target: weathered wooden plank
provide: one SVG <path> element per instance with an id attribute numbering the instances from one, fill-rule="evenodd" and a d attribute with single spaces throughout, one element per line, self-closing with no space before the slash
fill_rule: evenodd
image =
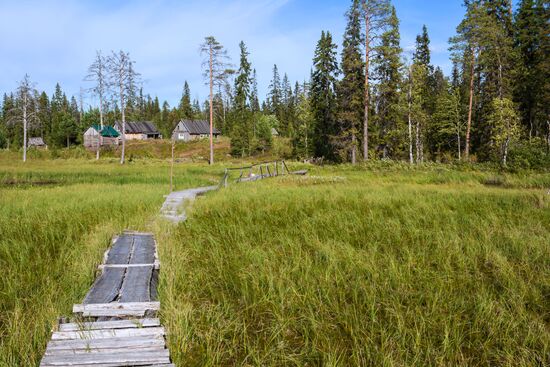
<path id="1" fill-rule="evenodd" d="M 150 301 L 150 283 L 153 266 L 147 267 L 140 267 L 128 268 L 120 291 L 119 302 L 146 302 Z"/>
<path id="2" fill-rule="evenodd" d="M 134 267 L 151 266 L 155 268 L 155 269 L 159 269 L 160 267 L 160 262 L 155 260 L 153 263 L 143 264 L 103 264 L 98 266 L 98 269 L 102 270 L 108 268 L 130 268 Z"/>
<path id="3" fill-rule="evenodd" d="M 114 346 L 109 348 L 94 348 L 72 349 L 46 349 L 45 355 L 49 356 L 64 355 L 86 354 L 93 353 L 101 353 L 106 354 L 115 353 L 134 352 L 138 353 L 146 351 L 156 351 L 165 349 L 165 346 L 157 345 L 159 346 L 141 346 L 119 347 Z"/>
<path id="4" fill-rule="evenodd" d="M 140 348 L 165 346 L 164 336 L 160 335 L 153 336 L 150 335 L 142 337 L 126 337 L 110 338 L 87 340 L 78 339 L 70 340 L 58 340 L 50 341 L 47 346 L 47 350 L 53 351 L 56 350 L 69 350 L 92 349 L 121 348 Z"/>
<path id="5" fill-rule="evenodd" d="M 127 264 L 129 261 L 132 248 L 133 244 L 133 236 L 129 235 L 120 235 L 117 239 L 111 248 L 108 254 L 107 259 L 105 262 L 107 264 Z"/>
<path id="6" fill-rule="evenodd" d="M 131 317 L 133 318 L 152 317 L 156 316 L 156 311 L 146 312 L 149 310 L 127 310 L 121 309 L 119 310 L 98 310 L 84 311 L 80 314 L 84 317 L 89 317 L 98 318 L 102 321 L 106 321 L 113 318 L 126 318 Z"/>
<path id="7" fill-rule="evenodd" d="M 102 273 L 95 281 L 82 303 L 88 304 L 101 303 L 99 304 L 111 302 L 117 298 L 120 290 L 126 269 L 122 268 L 107 268 Z"/>
<path id="8" fill-rule="evenodd" d="M 149 351 L 139 353 L 133 352 L 102 354 L 104 353 L 92 354 L 63 355 L 45 356 L 39 366 L 73 366 L 77 365 L 84 366 L 96 366 L 106 364 L 112 366 L 144 366 L 153 364 L 170 363 L 168 350 L 164 349 L 165 350 Z"/>
<path id="9" fill-rule="evenodd" d="M 59 325 L 59 331 L 72 331 L 93 330 L 110 329 L 133 328 L 139 328 L 160 326 L 160 320 L 157 318 L 149 318 L 145 319 L 126 320 L 104 321 L 89 322 L 75 323 L 67 323 Z"/>
<path id="10" fill-rule="evenodd" d="M 159 271 L 154 269 L 151 277 L 150 288 L 150 300 L 155 302 L 158 298 L 158 292 L 157 288 L 158 284 Z"/>
<path id="11" fill-rule="evenodd" d="M 155 260 L 155 246 L 153 237 L 149 235 L 134 235 L 134 246 L 132 254 L 129 263 L 134 264 L 153 263 Z"/>
<path id="12" fill-rule="evenodd" d="M 86 340 L 97 339 L 115 338 L 120 337 L 129 337 L 152 336 L 164 335 L 165 331 L 163 327 L 148 327 L 146 328 L 138 328 L 116 329 L 107 329 L 83 331 L 61 331 L 53 332 L 51 340 L 69 340 L 82 339 Z"/>
<path id="13" fill-rule="evenodd" d="M 160 310 L 160 302 L 155 301 L 153 302 L 132 302 L 122 303 L 116 302 L 97 304 L 77 304 L 73 305 L 73 313 L 79 313 L 87 311 L 114 310 L 128 310 L 132 311 L 151 310 Z"/>

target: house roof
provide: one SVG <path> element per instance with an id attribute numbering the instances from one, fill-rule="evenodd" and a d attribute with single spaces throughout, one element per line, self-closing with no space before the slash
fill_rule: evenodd
<path id="1" fill-rule="evenodd" d="M 93 128 L 100 133 L 102 137 L 111 137 L 115 138 L 119 136 L 120 135 L 113 127 L 109 126 L 104 126 L 102 130 L 100 132 L 100 125 L 92 125 L 92 129 Z"/>
<path id="2" fill-rule="evenodd" d="M 210 133 L 210 125 L 208 121 L 204 120 L 181 120 L 178 124 L 175 129 L 177 131 L 188 131 L 192 135 L 202 135 Z M 220 135 L 221 131 L 217 128 L 213 128 L 213 135 Z"/>
<path id="3" fill-rule="evenodd" d="M 46 145 L 42 137 L 30 137 L 28 141 L 28 146 L 44 146 Z"/>
<path id="4" fill-rule="evenodd" d="M 125 134 L 139 134 L 156 135 L 161 134 L 153 122 L 147 121 L 137 121 L 135 122 L 125 122 Z M 116 122 L 116 125 L 119 131 L 122 127 L 122 122 Z"/>

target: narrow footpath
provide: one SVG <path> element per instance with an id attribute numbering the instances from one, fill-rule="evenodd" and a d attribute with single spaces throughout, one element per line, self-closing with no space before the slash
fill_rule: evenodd
<path id="1" fill-rule="evenodd" d="M 77 367 L 92 366 L 96 367 L 149 366 L 165 367 L 174 366 L 171 362 L 165 339 L 165 331 L 156 315 L 161 303 L 157 301 L 157 286 L 160 263 L 158 259 L 156 243 L 152 234 L 126 231 L 115 239 L 111 247 L 105 252 L 103 264 L 99 266 L 100 273 L 82 303 L 73 305 L 73 322 L 61 320 L 48 345 L 40 366 L 68 366 Z"/>
<path id="2" fill-rule="evenodd" d="M 184 210 L 183 205 L 185 201 L 192 201 L 198 196 L 210 191 L 216 190 L 220 187 L 217 185 L 214 186 L 202 187 L 173 192 L 166 196 L 166 199 L 161 209 L 161 214 L 167 219 L 175 223 L 178 223 L 186 220 L 186 215 Z"/>

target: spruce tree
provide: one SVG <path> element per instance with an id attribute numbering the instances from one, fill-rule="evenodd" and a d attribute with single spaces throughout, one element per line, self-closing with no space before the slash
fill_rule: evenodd
<path id="1" fill-rule="evenodd" d="M 231 150 L 233 155 L 240 156 L 250 155 L 251 151 L 252 127 L 252 114 L 250 108 L 251 84 L 251 65 L 248 59 L 249 54 L 243 41 L 239 44 L 240 52 L 240 63 L 235 80 L 234 109 L 232 116 L 231 143 Z"/>
<path id="2" fill-rule="evenodd" d="M 346 14 L 347 18 L 347 25 L 344 35 L 342 55 L 341 69 L 343 76 L 342 80 L 338 83 L 338 136 L 337 141 L 340 154 L 344 160 L 348 159 L 354 164 L 356 163 L 358 146 L 357 144 L 361 123 L 363 119 L 364 93 L 364 71 L 361 48 L 363 41 L 361 34 L 361 21 L 360 4 L 359 0 L 353 0 L 350 8 Z"/>
<path id="3" fill-rule="evenodd" d="M 180 118 L 185 119 L 193 119 L 193 111 L 191 103 L 191 95 L 189 85 L 187 81 L 185 81 L 184 84 L 183 93 L 178 107 L 179 113 Z"/>
<path id="4" fill-rule="evenodd" d="M 378 132 L 378 149 L 381 153 L 384 159 L 397 152 L 402 139 L 402 131 L 399 123 L 401 118 L 399 108 L 400 99 L 401 71 L 402 65 L 400 57 L 402 51 L 400 44 L 399 21 L 394 7 L 392 7 L 387 30 L 381 35 L 381 43 L 378 47 L 377 54 L 375 58 L 375 76 L 378 81 L 376 90 L 377 94 L 376 96 L 378 108 L 378 113 L 376 117 Z"/>
<path id="5" fill-rule="evenodd" d="M 280 77 L 277 65 L 275 64 L 273 68 L 273 72 L 272 79 L 269 86 L 269 90 L 267 99 L 270 113 L 275 115 L 280 119 L 281 111 L 281 97 L 282 99 L 281 84 Z"/>
<path id="6" fill-rule="evenodd" d="M 315 156 L 331 160 L 336 160 L 336 150 L 331 140 L 337 134 L 336 123 L 336 117 L 337 107 L 335 91 L 335 85 L 338 72 L 338 65 L 336 59 L 336 46 L 333 42 L 330 32 L 322 31 L 320 39 L 317 44 L 313 60 L 314 67 L 311 78 L 311 109 L 314 121 L 314 136 L 313 143 Z"/>

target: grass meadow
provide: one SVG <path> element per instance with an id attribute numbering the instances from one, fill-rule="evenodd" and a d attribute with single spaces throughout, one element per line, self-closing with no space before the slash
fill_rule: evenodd
<path id="1" fill-rule="evenodd" d="M 112 236 L 126 228 L 155 232 L 162 262 L 160 285 L 161 319 L 167 328 L 171 355 L 177 366 L 261 365 L 330 366 L 452 366 L 456 365 L 539 366 L 550 365 L 550 194 L 550 173 L 503 173 L 480 167 L 454 167 L 434 164 L 413 169 L 403 164 L 377 163 L 359 167 L 343 166 L 311 167 L 308 177 L 283 177 L 234 185 L 200 198 L 188 207 L 189 220 L 174 227 L 156 216 L 168 189 L 169 163 L 160 159 L 140 158 L 121 168 L 113 157 L 97 161 L 81 159 L 33 160 L 24 164 L 0 155 L 0 366 L 37 366 L 57 317 L 70 314 L 72 304 L 80 302 L 94 279 L 94 273 Z M 218 182 L 225 164 L 177 163 L 174 184 L 179 189 Z"/>
<path id="2" fill-rule="evenodd" d="M 163 263 L 162 290 L 163 319 L 170 332 L 169 340 L 172 356 L 179 365 L 206 366 L 232 365 L 359 366 L 541 366 L 550 364 L 550 195 L 546 194 L 550 183 L 548 175 L 498 175 L 488 172 L 457 171 L 439 167 L 409 170 L 401 166 L 371 169 L 343 167 L 314 168 L 309 177 L 289 177 L 236 185 L 198 200 L 191 208 L 189 221 L 174 228 L 159 229 Z"/>

